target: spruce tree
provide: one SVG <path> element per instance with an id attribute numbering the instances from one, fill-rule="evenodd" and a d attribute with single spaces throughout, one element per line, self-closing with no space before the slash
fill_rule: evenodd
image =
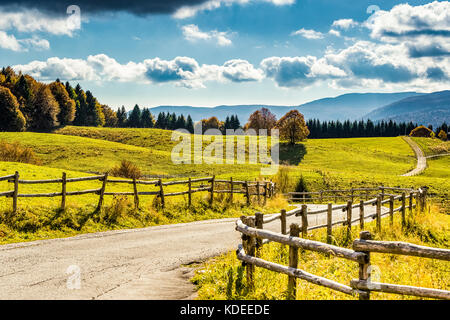
<path id="1" fill-rule="evenodd" d="M 137 103 L 130 114 L 128 121 L 128 127 L 137 128 L 141 127 L 141 110 Z"/>

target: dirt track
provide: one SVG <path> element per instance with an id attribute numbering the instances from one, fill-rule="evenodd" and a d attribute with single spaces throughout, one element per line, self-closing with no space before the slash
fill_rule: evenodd
<path id="1" fill-rule="evenodd" d="M 240 240 L 239 235 L 234 229 L 236 219 L 232 218 L 129 230 L 115 231 L 83 235 L 69 238 L 38 241 L 0 246 L 0 299 L 191 299 L 195 297 L 194 287 L 188 281 L 192 274 L 192 268 L 185 267 L 185 265 L 205 260 L 223 253 L 235 250 Z M 69 289 L 66 282 L 75 275 L 65 273 L 71 265 L 72 270 L 80 269 L 81 289 Z M 325 223 L 326 215 L 315 215 L 309 218 L 309 226 Z M 279 220 L 266 224 L 265 228 L 279 232 Z M 336 212 L 333 219 L 341 219 L 344 213 Z M 367 207 L 366 215 L 373 214 L 375 208 Z M 289 223 L 298 222 L 299 218 L 289 217 Z M 310 205 L 311 210 L 320 206 Z M 354 214 L 359 214 L 355 209 Z"/>
<path id="2" fill-rule="evenodd" d="M 416 168 L 409 172 L 402 175 L 403 176 L 412 176 L 417 175 L 424 171 L 426 169 L 427 165 L 426 157 L 425 157 L 423 152 L 421 148 L 409 137 L 403 137 L 403 138 L 410 146 L 413 150 L 415 154 L 417 159 L 417 163 Z"/>

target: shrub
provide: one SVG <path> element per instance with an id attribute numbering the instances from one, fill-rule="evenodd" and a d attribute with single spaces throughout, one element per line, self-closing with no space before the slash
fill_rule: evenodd
<path id="1" fill-rule="evenodd" d="M 415 137 L 433 137 L 434 135 L 433 131 L 428 128 L 424 126 L 421 126 L 417 127 L 411 131 L 410 136 Z"/>
<path id="2" fill-rule="evenodd" d="M 42 164 L 40 159 L 39 159 L 31 148 L 24 147 L 18 142 L 9 143 L 5 141 L 0 141 L 0 160 L 4 161 L 15 162 L 28 163 L 38 165 Z"/>
<path id="3" fill-rule="evenodd" d="M 120 165 L 115 167 L 110 170 L 110 174 L 117 177 L 120 177 L 132 179 L 137 179 L 141 177 L 141 171 L 139 167 L 138 167 L 130 161 L 126 160 L 123 160 Z"/>
<path id="4" fill-rule="evenodd" d="M 290 191 L 291 191 L 292 185 L 292 181 L 289 168 L 286 166 L 280 166 L 277 174 L 274 178 L 274 182 L 276 183 L 277 191 L 282 193 L 286 193 Z"/>
<path id="5" fill-rule="evenodd" d="M 309 191 L 306 183 L 306 179 L 301 174 L 299 181 L 297 183 L 295 190 L 295 192 L 307 192 Z"/>
<path id="6" fill-rule="evenodd" d="M 441 129 L 438 135 L 438 138 L 444 141 L 448 140 L 447 139 L 447 133 L 442 130 Z"/>
<path id="7" fill-rule="evenodd" d="M 113 224 L 117 222 L 119 218 L 124 217 L 131 208 L 132 207 L 131 203 L 128 198 L 129 197 L 123 196 L 115 196 L 113 199 L 112 204 L 104 210 L 103 221 L 109 224 Z"/>

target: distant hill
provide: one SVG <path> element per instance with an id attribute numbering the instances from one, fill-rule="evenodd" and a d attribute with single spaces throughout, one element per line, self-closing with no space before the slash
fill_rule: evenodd
<path id="1" fill-rule="evenodd" d="M 438 126 L 442 124 L 443 122 L 450 123 L 450 90 L 449 90 L 417 96 L 409 97 L 377 109 L 365 115 L 363 118 L 375 120 L 380 120 L 411 121 L 418 124 Z"/>
<path id="2" fill-rule="evenodd" d="M 226 116 L 237 114 L 242 124 L 248 120 L 251 113 L 263 107 L 268 108 L 279 118 L 292 109 L 297 109 L 308 119 L 313 118 L 317 118 L 321 120 L 336 120 L 359 119 L 368 113 L 378 108 L 407 97 L 422 95 L 420 93 L 410 92 L 404 92 L 402 93 L 356 93 L 346 94 L 331 98 L 326 98 L 313 101 L 302 105 L 294 106 L 258 105 L 226 105 L 211 107 L 173 106 L 160 106 L 151 108 L 151 113 L 167 112 L 186 115 L 190 114 L 194 121 L 215 116 L 221 120 L 225 120 Z"/>

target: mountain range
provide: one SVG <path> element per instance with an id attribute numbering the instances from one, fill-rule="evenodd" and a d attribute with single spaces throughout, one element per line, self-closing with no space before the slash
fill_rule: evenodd
<path id="1" fill-rule="evenodd" d="M 246 122 L 251 113 L 263 107 L 268 108 L 278 119 L 292 109 L 296 109 L 304 115 L 305 119 L 336 120 L 358 120 L 362 119 L 381 120 L 411 121 L 426 125 L 432 124 L 433 126 L 440 125 L 443 121 L 450 122 L 450 91 L 443 91 L 429 94 L 413 92 L 389 93 L 351 93 L 329 98 L 315 100 L 298 106 L 266 105 L 259 104 L 251 105 L 224 105 L 212 107 L 177 106 L 160 106 L 151 108 L 151 113 L 167 112 L 186 115 L 191 115 L 192 119 L 196 121 L 214 116 L 223 121 L 228 116 L 237 115 L 242 124 Z"/>

